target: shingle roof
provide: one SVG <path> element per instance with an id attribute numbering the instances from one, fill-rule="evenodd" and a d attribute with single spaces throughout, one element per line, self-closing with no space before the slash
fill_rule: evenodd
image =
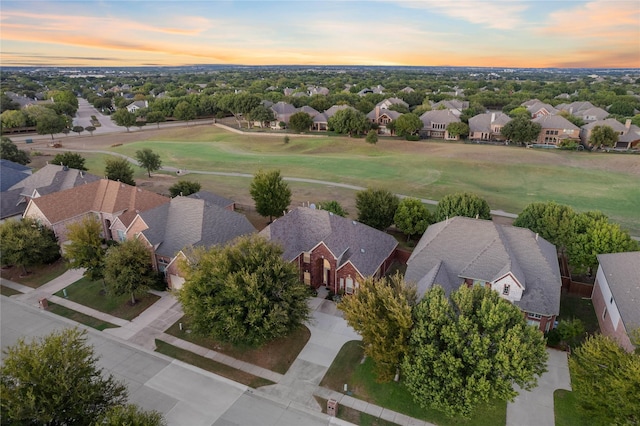
<path id="1" fill-rule="evenodd" d="M 577 115 L 578 112 L 592 108 L 594 108 L 593 104 L 587 101 L 576 101 L 571 103 L 563 103 L 556 106 L 556 109 L 565 111 L 569 112 L 574 115 Z"/>
<path id="2" fill-rule="evenodd" d="M 363 224 L 325 211 L 302 207 L 298 207 L 275 221 L 259 233 L 270 240 L 282 244 L 284 250 L 283 257 L 288 260 L 293 260 L 303 252 L 309 251 L 322 241 L 338 259 L 338 268 L 349 260 L 364 277 L 374 274 L 387 257 L 396 249 L 397 241 L 392 236 Z"/>
<path id="3" fill-rule="evenodd" d="M 557 315 L 559 311 L 561 281 L 555 246 L 527 229 L 497 224 L 491 221 L 459 217 L 431 225 L 420 240 L 409 260 L 405 280 L 417 283 L 420 297 L 434 284 L 441 284 L 448 294 L 460 287 L 465 278 L 492 282 L 510 272 L 524 287 L 523 297 L 514 303 L 525 311 L 546 315 Z"/>
<path id="4" fill-rule="evenodd" d="M 367 114 L 366 117 L 371 120 L 375 120 L 385 115 L 391 119 L 391 120 L 395 120 L 403 114 L 397 111 L 385 109 L 379 110 L 381 109 L 374 109 Z"/>
<path id="5" fill-rule="evenodd" d="M 611 127 L 614 131 L 619 132 L 624 132 L 627 130 L 624 124 L 620 123 L 617 119 L 610 118 L 609 119 L 599 120 L 591 122 L 580 127 L 583 129 L 590 130 L 597 126 L 603 126 L 605 125 Z"/>
<path id="6" fill-rule="evenodd" d="M 195 193 L 188 196 L 189 198 L 200 199 L 204 200 L 205 202 L 222 208 L 226 208 L 233 205 L 235 203 L 234 200 L 229 199 L 207 191 L 200 191 Z"/>
<path id="7" fill-rule="evenodd" d="M 210 246 L 224 244 L 239 236 L 255 232 L 254 228 L 244 215 L 207 202 L 203 199 L 199 199 L 188 197 L 175 197 L 168 203 L 138 214 L 150 228 L 142 232 L 149 242 L 157 247 L 156 253 L 163 256 L 173 257 L 179 251 L 188 246 Z"/>
<path id="8" fill-rule="evenodd" d="M 310 115 L 312 118 L 319 114 L 319 112 L 313 108 L 305 105 L 305 106 L 300 107 L 298 110 L 300 112 L 304 112 Z"/>
<path id="9" fill-rule="evenodd" d="M 0 191 L 6 191 L 10 188 L 29 177 L 32 173 L 30 168 L 14 162 L 4 159 L 0 159 Z"/>
<path id="10" fill-rule="evenodd" d="M 348 105 L 335 105 L 324 111 L 324 115 L 328 118 L 327 119 L 332 117 L 335 113 L 341 110 L 348 109 L 356 109 Z"/>
<path id="11" fill-rule="evenodd" d="M 460 122 L 459 118 L 449 110 L 433 110 L 423 113 L 420 118 L 426 128 L 431 128 L 431 123 L 441 123 L 448 124 L 454 122 Z"/>
<path id="12" fill-rule="evenodd" d="M 469 119 L 469 126 L 470 132 L 491 132 L 491 124 L 504 125 L 510 121 L 512 121 L 510 117 L 503 113 L 500 112 L 496 113 L 487 113 L 479 114 Z M 492 116 L 494 117 L 494 122 L 491 121 Z"/>
<path id="13" fill-rule="evenodd" d="M 169 198 L 149 191 L 122 183 L 105 179 L 101 179 L 96 181 L 72 188 L 32 199 L 32 201 L 52 224 L 90 212 L 103 212 L 117 215 L 124 225 L 128 226 L 138 212 L 147 210 L 169 202 Z"/>
<path id="14" fill-rule="evenodd" d="M 629 332 L 640 327 L 640 251 L 623 253 L 601 254 L 597 256 L 599 262 L 613 296 L 626 330 Z"/>
<path id="15" fill-rule="evenodd" d="M 74 169 L 52 164 L 48 164 L 34 173 L 26 179 L 13 186 L 11 189 L 22 188 L 22 195 L 31 197 L 35 190 L 40 195 L 44 195 L 68 189 L 88 183 L 98 181 L 100 177 Z"/>
<path id="16" fill-rule="evenodd" d="M 562 116 L 554 115 L 543 115 L 530 120 L 541 125 L 543 129 L 564 129 L 579 130 L 579 128 L 569 121 Z"/>

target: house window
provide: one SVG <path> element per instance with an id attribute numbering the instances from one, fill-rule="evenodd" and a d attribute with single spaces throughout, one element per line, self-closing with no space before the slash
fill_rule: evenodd
<path id="1" fill-rule="evenodd" d="M 354 282 L 352 278 L 351 277 L 347 277 L 345 281 L 346 288 L 345 289 L 345 293 L 348 294 L 353 294 L 354 288 Z"/>
<path id="2" fill-rule="evenodd" d="M 122 230 L 117 230 L 117 235 L 120 242 L 124 242 L 126 238 L 126 235 L 124 231 Z"/>
<path id="3" fill-rule="evenodd" d="M 306 285 L 310 285 L 311 283 L 311 277 L 309 272 L 307 271 L 305 271 L 303 275 L 304 277 L 304 282 Z"/>
<path id="4" fill-rule="evenodd" d="M 311 261 L 311 253 L 309 252 L 304 252 L 303 257 L 303 262 L 306 263 L 310 263 Z"/>
<path id="5" fill-rule="evenodd" d="M 166 269 L 169 263 L 169 262 L 167 259 L 163 258 L 158 258 L 158 268 L 159 272 L 164 272 Z"/>
<path id="6" fill-rule="evenodd" d="M 534 319 L 538 319 L 538 320 L 542 318 L 542 315 L 541 314 L 529 313 L 529 317 Z"/>
<path id="7" fill-rule="evenodd" d="M 509 295 L 510 289 L 510 285 L 506 284 L 507 285 L 504 285 L 502 294 L 505 295 Z"/>
<path id="8" fill-rule="evenodd" d="M 603 320 L 606 319 L 607 313 L 607 308 L 605 305 L 602 316 Z"/>

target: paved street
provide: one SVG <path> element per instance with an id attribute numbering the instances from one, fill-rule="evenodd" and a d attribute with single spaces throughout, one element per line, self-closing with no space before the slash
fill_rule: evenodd
<path id="1" fill-rule="evenodd" d="M 244 386 L 218 376 L 142 348 L 134 347 L 123 341 L 88 328 L 89 341 L 100 358 L 99 365 L 126 383 L 130 393 L 130 401 L 146 409 L 153 409 L 163 413 L 170 425 L 192 426 L 205 425 L 225 426 L 230 425 L 325 425 L 346 423 L 328 416 L 289 404 L 255 395 Z M 0 298 L 2 349 L 14 344 L 21 336 L 29 339 L 71 326 L 76 323 L 3 296 Z"/>

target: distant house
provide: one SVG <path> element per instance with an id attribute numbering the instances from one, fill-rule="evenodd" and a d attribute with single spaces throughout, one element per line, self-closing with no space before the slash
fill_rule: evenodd
<path id="1" fill-rule="evenodd" d="M 286 260 L 293 262 L 299 267 L 301 281 L 315 288 L 326 286 L 334 292 L 354 293 L 365 278 L 370 276 L 381 277 L 387 270 L 394 259 L 397 242 L 392 236 L 363 224 L 325 211 L 302 207 L 298 207 L 276 220 L 259 233 L 266 238 L 281 245 L 284 251 L 283 256 Z"/>
<path id="2" fill-rule="evenodd" d="M 559 111 L 565 111 L 572 115 L 580 118 L 586 122 L 590 122 L 602 120 L 609 116 L 608 112 L 602 108 L 596 107 L 591 103 L 587 101 L 578 101 L 567 104 L 560 104 L 555 107 Z"/>
<path id="3" fill-rule="evenodd" d="M 625 134 L 629 129 L 629 128 L 624 125 L 617 120 L 612 118 L 607 119 L 594 121 L 584 125 L 580 128 L 580 139 L 582 144 L 586 146 L 590 146 L 589 142 L 593 129 L 598 126 L 609 126 L 617 133 L 619 137 Z M 630 119 L 628 123 L 630 127 Z"/>
<path id="4" fill-rule="evenodd" d="M 459 117 L 462 114 L 463 110 L 469 108 L 469 101 L 463 101 L 455 99 L 450 100 L 445 100 L 435 103 L 431 102 L 432 110 L 447 110 Z"/>
<path id="5" fill-rule="evenodd" d="M 26 175 L 24 179 L 16 182 L 5 191 L 2 192 L 0 199 L 0 213 L 1 219 L 18 218 L 22 217 L 30 199 L 39 197 L 72 188 L 99 180 L 99 177 L 76 169 L 73 169 L 59 165 L 48 164 L 34 173 Z M 3 185 L 4 183 L 4 170 L 3 172 Z"/>
<path id="6" fill-rule="evenodd" d="M 541 125 L 541 129 L 536 143 L 548 145 L 559 145 L 562 141 L 571 140 L 576 142 L 580 142 L 580 129 L 572 123 L 563 117 L 558 115 L 539 115 L 538 117 L 530 120 Z"/>
<path id="7" fill-rule="evenodd" d="M 44 225 L 52 228 L 61 244 L 67 241 L 67 226 L 72 223 L 77 222 L 87 215 L 96 215 L 103 227 L 102 235 L 108 240 L 114 239 L 113 234 L 117 235 L 118 229 L 111 228 L 116 220 L 126 229 L 138 213 L 154 208 L 165 203 L 169 203 L 171 199 L 147 190 L 119 182 L 104 179 L 101 179 L 69 189 L 30 199 L 23 216 L 34 218 Z"/>
<path id="8" fill-rule="evenodd" d="M 318 114 L 313 117 L 313 121 L 312 130 L 319 131 L 328 131 L 328 122 L 331 117 L 337 112 L 341 110 L 350 108 L 355 109 L 348 105 L 334 105 L 322 113 Z"/>
<path id="9" fill-rule="evenodd" d="M 387 135 L 391 135 L 395 133 L 387 127 L 389 123 L 393 122 L 403 114 L 393 110 L 386 109 L 376 106 L 372 111 L 367 114 L 367 119 L 372 123 L 378 126 L 377 130 L 378 134 Z"/>
<path id="10" fill-rule="evenodd" d="M 536 99 L 533 100 L 527 101 L 522 103 L 521 106 L 524 106 L 531 115 L 531 118 L 534 119 L 542 116 L 555 115 L 560 111 L 549 104 L 544 103 Z"/>
<path id="11" fill-rule="evenodd" d="M 183 250 L 188 247 L 223 245 L 239 236 L 255 232 L 254 228 L 245 216 L 230 209 L 234 202 L 210 193 L 200 192 L 195 196 L 183 197 L 179 196 L 154 208 L 138 213 L 128 226 L 123 230 L 118 222 L 113 228 L 118 228 L 118 236 L 120 240 L 136 238 L 144 242 L 152 254 L 154 268 L 160 272 L 164 272 L 170 288 L 176 290 L 180 288 L 184 282 L 184 277 L 179 270 L 178 259 L 185 256 Z"/>
<path id="12" fill-rule="evenodd" d="M 281 101 L 271 105 L 270 108 L 274 113 L 275 117 L 275 123 L 276 125 L 281 122 L 288 123 L 291 116 L 297 112 L 296 107 L 284 101 Z"/>
<path id="13" fill-rule="evenodd" d="M 458 140 L 459 136 L 451 137 L 446 129 L 449 124 L 455 122 L 461 122 L 460 118 L 449 110 L 431 110 L 433 111 L 428 111 L 421 115 L 420 118 L 423 123 L 423 128 L 420 132 L 421 137 L 426 138 L 442 138 L 446 140 Z"/>
<path id="14" fill-rule="evenodd" d="M 400 90 L 400 92 L 405 93 L 412 93 L 416 91 L 412 88 L 408 86 Z"/>
<path id="15" fill-rule="evenodd" d="M 442 285 L 447 295 L 463 286 L 483 286 L 497 291 L 501 297 L 511 302 L 520 308 L 528 323 L 545 332 L 553 328 L 555 319 L 559 313 L 562 281 L 555 246 L 527 229 L 498 224 L 492 221 L 460 217 L 455 217 L 429 226 L 417 245 L 407 263 L 406 280 L 416 283 L 419 297 L 435 285 Z"/>
<path id="16" fill-rule="evenodd" d="M 329 95 L 330 92 L 328 88 L 324 87 L 316 86 L 308 86 L 307 91 L 309 96 L 318 95 L 322 95 L 324 96 Z"/>
<path id="17" fill-rule="evenodd" d="M 394 105 L 398 105 L 407 108 L 409 108 L 409 104 L 405 102 L 405 101 L 399 98 L 391 97 L 393 98 L 388 98 L 381 101 L 375 105 L 377 107 L 383 110 L 388 109 Z"/>
<path id="18" fill-rule="evenodd" d="M 134 113 L 139 110 L 143 108 L 148 108 L 148 101 L 144 100 L 138 100 L 140 101 L 135 101 L 132 103 L 126 106 L 126 108 L 130 113 Z"/>
<path id="19" fill-rule="evenodd" d="M 319 114 L 320 114 L 320 112 L 309 106 L 306 106 L 306 105 L 299 108 L 298 107 L 298 112 L 302 112 L 306 113 L 312 118 L 313 118 Z"/>
<path id="20" fill-rule="evenodd" d="M 594 309 L 598 320 L 601 333 L 614 339 L 629 352 L 633 352 L 635 347 L 630 338 L 631 333 L 640 328 L 640 251 L 623 253 L 601 254 L 597 256 L 599 263 L 592 298 Z"/>
<path id="21" fill-rule="evenodd" d="M 469 139 L 473 140 L 488 141 L 501 141 L 507 139 L 501 134 L 502 128 L 512 119 L 507 115 L 500 112 L 494 113 L 486 113 L 477 115 L 469 119 Z"/>
<path id="22" fill-rule="evenodd" d="M 626 150 L 633 149 L 637 149 L 640 145 L 640 127 L 632 124 L 630 119 L 628 119 L 625 125 L 627 131 L 623 135 L 619 137 L 618 141 L 615 146 L 616 149 Z"/>

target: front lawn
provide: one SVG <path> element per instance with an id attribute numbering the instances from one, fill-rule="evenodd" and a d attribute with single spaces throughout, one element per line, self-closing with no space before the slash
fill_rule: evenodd
<path id="1" fill-rule="evenodd" d="M 67 318 L 100 331 L 109 328 L 117 328 L 118 326 L 70 309 L 64 306 L 49 302 L 48 303 L 48 311 Z"/>
<path id="2" fill-rule="evenodd" d="M 0 269 L 0 276 L 5 279 L 33 288 L 37 288 L 44 284 L 45 284 L 67 271 L 68 267 L 67 263 L 62 259 L 59 260 L 50 264 L 35 266 L 27 268 L 28 274 L 23 276 L 23 271 L 21 267 L 14 266 Z"/>
<path id="3" fill-rule="evenodd" d="M 320 384 L 336 391 L 343 392 L 343 384 L 347 384 L 354 397 L 406 415 L 442 426 L 456 425 L 475 426 L 487 426 L 504 425 L 506 421 L 506 401 L 495 401 L 490 405 L 480 407 L 474 412 L 469 420 L 448 417 L 443 413 L 436 410 L 422 408 L 414 402 L 412 396 L 402 383 L 376 383 L 372 360 L 367 358 L 364 363 L 360 363 L 363 356 L 363 350 L 359 341 L 352 341 L 346 343 L 337 356 Z"/>
<path id="4" fill-rule="evenodd" d="M 104 294 L 103 285 L 102 280 L 92 281 L 84 277 L 74 283 L 66 287 L 67 298 L 72 301 L 125 320 L 131 320 L 139 315 L 159 299 L 158 296 L 148 293 L 138 299 L 136 304 L 132 306 L 130 295 L 123 295 L 119 296 Z M 64 291 L 59 291 L 56 295 L 64 298 Z"/>
<path id="5" fill-rule="evenodd" d="M 9 287 L 4 286 L 0 286 L 0 294 L 1 294 L 8 297 L 19 294 L 23 294 L 22 293 Z"/>
<path id="6" fill-rule="evenodd" d="M 572 295 L 563 293 L 561 296 L 560 307 L 560 311 L 559 320 L 569 320 L 573 318 L 580 319 L 585 327 L 585 331 L 590 334 L 594 334 L 599 330 L 599 326 L 598 322 L 591 299 L 584 298 L 580 296 Z"/>
<path id="7" fill-rule="evenodd" d="M 362 426 L 397 426 L 396 423 L 391 422 L 381 418 L 376 417 L 367 413 L 339 404 L 338 407 L 338 412 L 336 413 L 336 417 L 354 424 Z M 327 400 L 319 397 L 315 396 L 316 401 L 321 405 L 323 413 L 327 414 Z"/>
<path id="8" fill-rule="evenodd" d="M 155 339 L 156 351 L 163 354 L 219 375 L 254 388 L 270 385 L 274 383 L 266 379 L 249 374 L 245 372 L 188 351 L 174 346 L 160 340 Z"/>
<path id="9" fill-rule="evenodd" d="M 285 374 L 302 349 L 310 338 L 310 331 L 304 326 L 292 332 L 286 336 L 267 343 L 258 348 L 219 342 L 212 338 L 201 336 L 188 332 L 190 328 L 188 318 L 182 317 L 168 329 L 166 333 L 195 344 L 227 355 L 234 358 L 281 374 Z M 182 322 L 183 330 L 179 329 Z"/>
<path id="10" fill-rule="evenodd" d="M 556 426 L 580 426 L 593 423 L 581 412 L 574 392 L 561 389 L 559 389 L 554 392 L 554 404 L 555 422 Z"/>

